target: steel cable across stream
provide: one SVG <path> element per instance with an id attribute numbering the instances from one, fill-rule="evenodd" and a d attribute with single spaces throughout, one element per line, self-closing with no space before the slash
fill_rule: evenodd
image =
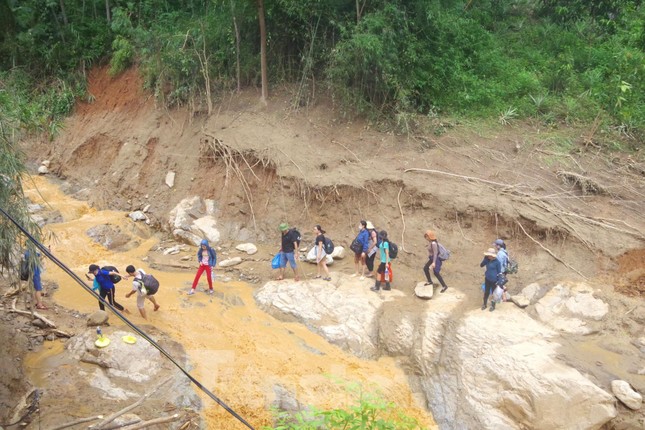
<path id="1" fill-rule="evenodd" d="M 42 253 L 59 267 L 80 285 L 87 292 L 102 302 L 120 319 L 127 325 L 147 341 L 169 360 L 183 373 L 201 390 L 230 414 L 251 430 L 255 430 L 248 422 L 196 379 L 186 370 L 166 351 L 142 330 L 130 321 L 109 303 L 105 301 L 96 293 L 77 275 L 62 262 L 55 257 L 46 247 L 37 240 L 21 225 L 2 208 L 0 208 L 0 212 L 16 226 Z"/>

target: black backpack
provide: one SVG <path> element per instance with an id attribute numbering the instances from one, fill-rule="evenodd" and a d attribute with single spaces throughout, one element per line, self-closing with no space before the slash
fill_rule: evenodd
<path id="1" fill-rule="evenodd" d="M 109 277 L 113 284 L 116 284 L 122 280 L 121 276 L 117 275 L 109 275 Z M 116 267 L 112 266 L 105 266 L 101 268 L 101 270 L 105 270 L 111 272 L 115 272 L 119 273 L 118 269 Z"/>
<path id="2" fill-rule="evenodd" d="M 29 264 L 28 259 L 24 258 L 24 256 L 23 256 L 20 262 L 20 280 L 25 281 L 29 280 Z"/>
<path id="3" fill-rule="evenodd" d="M 145 288 L 147 292 L 147 295 L 154 295 L 158 290 L 160 285 L 159 282 L 153 275 L 149 274 L 146 274 L 142 276 L 142 281 Z"/>
<path id="4" fill-rule="evenodd" d="M 359 242 L 357 238 L 353 240 L 350 246 L 350 250 L 357 254 L 361 253 L 363 249 L 363 246 L 361 242 Z"/>
<path id="5" fill-rule="evenodd" d="M 334 245 L 330 238 L 324 237 L 323 244 L 323 248 L 324 250 L 327 255 L 331 255 L 334 250 Z"/>
<path id="6" fill-rule="evenodd" d="M 389 255 L 390 259 L 396 259 L 398 255 L 398 246 L 394 243 L 390 241 L 388 241 L 389 245 Z"/>

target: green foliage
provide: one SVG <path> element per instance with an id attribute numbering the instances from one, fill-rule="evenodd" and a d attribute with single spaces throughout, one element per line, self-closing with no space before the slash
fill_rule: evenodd
<path id="1" fill-rule="evenodd" d="M 113 76 L 117 75 L 127 69 L 132 64 L 134 57 L 134 49 L 131 43 L 123 37 L 119 35 L 114 40 L 112 44 L 113 53 L 110 63 L 109 73 Z"/>
<path id="2" fill-rule="evenodd" d="M 423 429 L 417 420 L 406 415 L 392 402 L 387 402 L 377 395 L 360 393 L 356 404 L 345 408 L 339 408 L 327 410 L 314 410 L 292 414 L 284 412 L 277 414 L 276 424 L 272 429 L 279 430 L 317 430 L 321 429 L 336 430 L 410 430 Z M 270 428 L 265 426 L 265 430 Z"/>

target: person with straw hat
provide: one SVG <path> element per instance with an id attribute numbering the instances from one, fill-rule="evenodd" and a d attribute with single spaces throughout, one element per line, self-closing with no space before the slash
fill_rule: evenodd
<path id="1" fill-rule="evenodd" d="M 426 285 L 433 285 L 432 279 L 429 271 L 432 270 L 442 286 L 441 293 L 444 293 L 448 287 L 440 274 L 443 260 L 439 256 L 439 244 L 435 232 L 431 230 L 427 230 L 424 235 L 424 237 L 429 243 L 427 248 L 428 250 L 428 260 L 423 268 L 427 281 Z"/>
<path id="2" fill-rule="evenodd" d="M 489 248 L 484 254 L 484 258 L 480 264 L 480 267 L 485 267 L 485 286 L 482 310 L 486 310 L 489 296 L 491 295 L 495 288 L 499 277 L 502 272 L 501 262 L 497 258 L 497 251 L 493 248 Z M 491 312 L 495 310 L 495 301 L 492 300 L 490 308 Z"/>

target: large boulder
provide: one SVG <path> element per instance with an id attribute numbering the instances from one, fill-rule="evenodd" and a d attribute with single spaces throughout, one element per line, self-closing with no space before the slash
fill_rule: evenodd
<path id="1" fill-rule="evenodd" d="M 377 355 L 378 335 L 378 315 L 384 303 L 398 297 L 405 296 L 402 292 L 394 290 L 376 294 L 369 289 L 374 282 L 367 280 L 361 280 L 347 276 L 333 274 L 334 281 L 314 280 L 295 282 L 289 280 L 268 282 L 255 293 L 255 300 L 261 308 L 278 318 L 299 321 L 331 342 L 363 358 L 372 358 Z"/>
<path id="2" fill-rule="evenodd" d="M 568 333 L 586 335 L 598 330 L 598 326 L 593 323 L 602 320 L 609 310 L 608 305 L 601 300 L 593 297 L 593 288 L 583 283 L 571 285 L 557 285 L 536 303 L 535 308 L 541 321 L 558 330 Z"/>
<path id="3" fill-rule="evenodd" d="M 177 240 L 197 246 L 203 237 L 213 244 L 220 240 L 221 235 L 217 227 L 216 210 L 216 203 L 211 200 L 204 200 L 198 196 L 193 196 L 182 200 L 171 211 L 169 215 L 168 225 L 174 236 Z"/>
<path id="4" fill-rule="evenodd" d="M 243 243 L 236 246 L 236 250 L 247 253 L 248 255 L 252 255 L 258 252 L 257 246 L 252 243 Z"/>
<path id="5" fill-rule="evenodd" d="M 305 261 L 309 263 L 315 264 L 317 263 L 316 252 L 316 247 L 312 247 L 307 253 L 305 260 Z M 332 256 L 333 254 L 331 255 L 325 255 L 326 263 L 328 266 L 333 264 L 334 260 Z"/>
<path id="6" fill-rule="evenodd" d="M 420 347 L 413 348 L 415 359 L 426 376 L 422 383 L 435 419 L 441 429 L 518 429 L 529 428 L 537 430 L 560 429 L 597 429 L 617 415 L 612 397 L 574 369 L 566 366 L 555 358 L 560 345 L 555 341 L 557 333 L 531 318 L 516 307 L 501 306 L 493 313 L 478 310 L 468 312 L 454 327 L 433 315 L 418 330 L 427 338 Z M 441 325 L 448 328 L 448 332 L 442 331 Z"/>
<path id="7" fill-rule="evenodd" d="M 102 310 L 98 310 L 89 315 L 87 321 L 87 326 L 93 327 L 98 326 L 105 325 L 108 321 L 109 315 L 106 311 Z"/>

